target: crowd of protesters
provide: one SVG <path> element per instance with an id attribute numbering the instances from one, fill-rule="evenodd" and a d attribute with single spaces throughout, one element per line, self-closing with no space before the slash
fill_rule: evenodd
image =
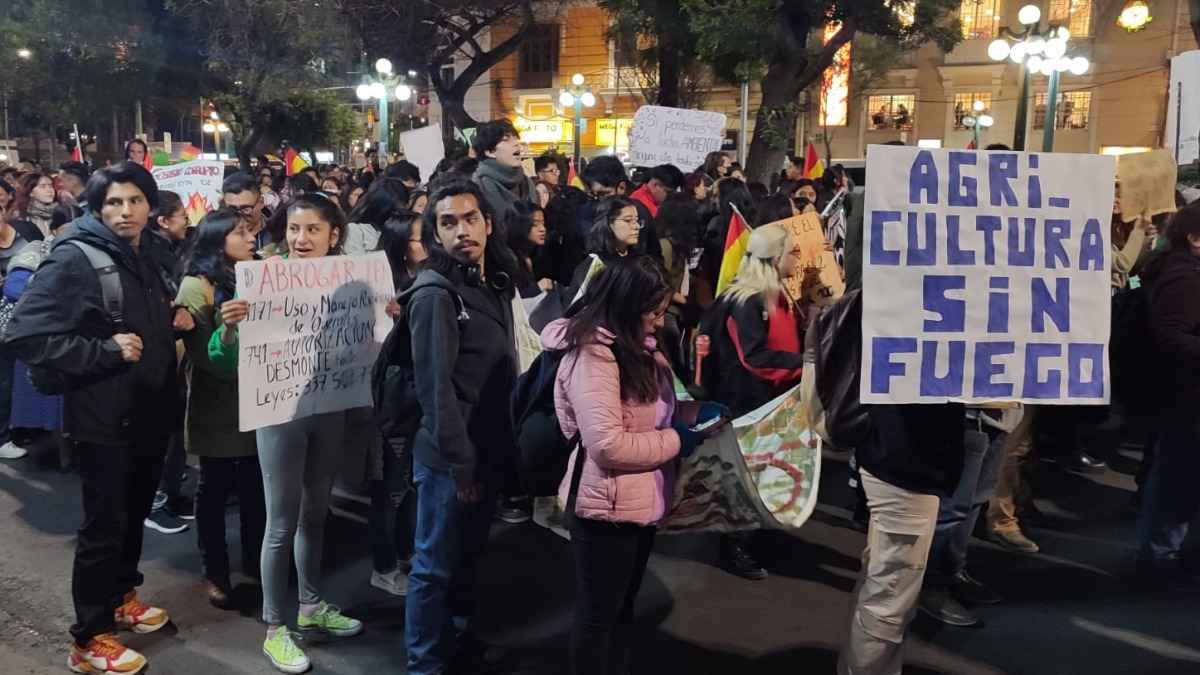
<path id="1" fill-rule="evenodd" d="M 750 181 L 725 153 L 715 152 L 699 167 L 654 166 L 631 172 L 613 155 L 593 158 L 570 185 L 555 156 L 537 157 L 526 175 L 519 133 L 506 119 L 478 127 L 469 156 L 444 161 L 432 177 L 404 159 L 384 166 L 373 152 L 358 171 L 328 164 L 283 176 L 262 157 L 253 173 L 233 172 L 223 180 L 221 206 L 192 225 L 178 195 L 159 190 L 143 164 L 145 144 L 130 142 L 126 161 L 94 173 L 82 163 L 0 172 L 0 459 L 19 460 L 39 434 L 53 439 L 60 469 L 79 473 L 85 517 L 78 534 L 71 589 L 76 611 L 68 664 L 79 673 L 137 673 L 147 660 L 116 639 L 118 629 L 148 634 L 168 624 L 168 612 L 138 598 L 139 562 L 145 529 L 171 535 L 196 527 L 203 598 L 218 608 L 236 609 L 225 529 L 226 505 L 236 502 L 242 543 L 237 570 L 262 582 L 263 655 L 281 672 L 300 673 L 312 667 L 297 632 L 352 637 L 364 627 L 325 598 L 320 581 L 325 524 L 335 479 L 350 467 L 368 495 L 372 587 L 407 598 L 404 631 L 409 674 L 503 672 L 504 655 L 473 638 L 469 621 L 480 596 L 474 574 L 493 520 L 526 523 L 534 509 L 516 473 L 509 399 L 519 376 L 523 315 L 546 351 L 566 354 L 554 383 L 554 408 L 563 435 L 580 440 L 560 487 L 576 569 L 577 604 L 568 668 L 575 675 L 630 672 L 633 607 L 659 524 L 670 510 L 677 464 L 706 439 L 696 424 L 750 413 L 802 382 L 804 335 L 821 309 L 789 293 L 785 280 L 799 273 L 799 250 L 779 221 L 815 211 L 823 220 L 849 290 L 861 285 L 863 194 L 837 165 L 811 180 L 797 157 L 770 186 Z M 1200 475 L 1200 204 L 1184 205 L 1171 217 L 1123 222 L 1119 186 L 1113 204 L 1113 296 L 1115 333 L 1142 330 L 1156 353 L 1144 365 L 1164 404 L 1151 414 L 1121 381 L 1111 408 L 955 404 L 869 407 L 870 435 L 853 450 L 852 525 L 870 532 L 839 672 L 900 673 L 905 632 L 917 610 L 954 627 L 979 623 L 975 605 L 1000 602 L 1004 593 L 967 573 L 968 543 L 980 517 L 991 540 L 1014 553 L 1036 555 L 1039 547 L 1021 530 L 1033 453 L 1067 471 L 1104 472 L 1107 464 L 1084 446 L 1092 428 L 1124 422 L 1146 432 L 1136 564 L 1170 588 L 1200 589 L 1200 579 L 1179 563 L 1181 544 L 1200 506 L 1194 484 Z M 423 415 L 401 444 L 380 437 L 369 408 L 313 415 L 248 432 L 238 431 L 238 328 L 250 305 L 235 295 L 235 264 L 271 256 L 302 259 L 385 252 L 398 296 L 387 310 L 411 336 L 415 388 Z M 722 536 L 720 564 L 746 580 L 768 576 L 750 533 Z M 752 230 L 734 278 L 723 289 L 718 278 L 731 222 L 740 216 Z M 298 581 L 299 615 L 283 614 L 293 564 Z M 677 400 L 675 381 L 686 382 L 696 402 Z M 199 471 L 187 495 L 188 453 Z"/>

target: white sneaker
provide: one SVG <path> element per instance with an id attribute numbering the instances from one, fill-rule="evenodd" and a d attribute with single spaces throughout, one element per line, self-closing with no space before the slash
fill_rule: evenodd
<path id="1" fill-rule="evenodd" d="M 382 574 L 378 572 L 373 571 L 371 579 L 371 585 L 375 587 L 397 596 L 405 596 L 407 592 L 407 577 L 399 568 L 391 572 Z"/>
<path id="2" fill-rule="evenodd" d="M 28 454 L 26 449 L 20 447 L 10 440 L 1 446 L 0 447 L 0 458 L 5 459 L 18 459 L 24 457 Z"/>

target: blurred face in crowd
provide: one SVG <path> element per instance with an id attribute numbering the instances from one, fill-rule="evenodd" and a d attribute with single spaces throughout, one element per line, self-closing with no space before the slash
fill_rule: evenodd
<path id="1" fill-rule="evenodd" d="M 706 199 L 708 195 L 708 189 L 704 182 L 702 181 L 697 184 L 697 185 L 694 191 L 694 196 L 697 201 L 702 201 Z"/>
<path id="2" fill-rule="evenodd" d="M 265 188 L 271 188 L 273 184 L 273 174 L 269 169 L 265 169 L 259 172 L 259 185 Z"/>
<path id="3" fill-rule="evenodd" d="M 537 172 L 538 179 L 545 181 L 554 185 L 558 185 L 561 172 L 557 164 L 551 164 L 541 171 Z"/>
<path id="4" fill-rule="evenodd" d="M 589 183 L 587 193 L 588 197 L 594 200 L 598 200 L 617 195 L 620 193 L 620 186 L 616 187 L 610 187 L 598 182 Z"/>
<path id="5" fill-rule="evenodd" d="M 788 245 L 789 247 L 782 256 L 776 259 L 776 266 L 782 278 L 787 278 L 793 276 L 797 270 L 799 260 L 802 253 L 800 247 Z"/>
<path id="6" fill-rule="evenodd" d="M 533 223 L 528 236 L 529 241 L 536 246 L 544 246 L 546 241 L 546 230 L 544 213 L 541 211 L 534 211 L 533 216 Z"/>
<path id="7" fill-rule="evenodd" d="M 745 174 L 739 169 L 734 169 L 730 175 L 730 177 L 741 181 L 746 182 Z"/>
<path id="8" fill-rule="evenodd" d="M 317 210 L 303 208 L 290 210 L 287 215 L 287 227 L 286 238 L 290 255 L 301 259 L 327 256 L 338 242 L 341 232 L 322 218 Z"/>
<path id="9" fill-rule="evenodd" d="M 428 204 L 428 195 L 421 195 L 416 200 L 413 205 L 413 212 L 420 214 L 424 212 Z"/>
<path id="10" fill-rule="evenodd" d="M 143 146 L 139 143 L 133 143 L 128 148 L 129 161 L 139 164 L 143 164 L 145 157 L 145 151 Z"/>
<path id="11" fill-rule="evenodd" d="M 728 175 L 731 167 L 732 161 L 728 156 L 722 156 L 721 162 L 717 168 L 717 172 L 719 176 L 723 177 Z"/>
<path id="12" fill-rule="evenodd" d="M 538 204 L 544 208 L 551 198 L 550 190 L 544 184 L 540 182 L 534 185 L 538 196 Z"/>
<path id="13" fill-rule="evenodd" d="M 226 235 L 224 249 L 226 259 L 234 261 L 250 261 L 254 259 L 255 245 L 255 238 L 248 228 L 244 219 L 239 218 L 237 226 Z"/>
<path id="14" fill-rule="evenodd" d="M 31 200 L 43 205 L 49 205 L 54 203 L 56 195 L 53 179 L 47 176 L 43 176 L 33 188 L 30 195 Z"/>
<path id="15" fill-rule="evenodd" d="M 803 178 L 803 168 L 801 165 L 794 162 L 790 162 L 787 167 L 786 172 L 787 179 L 793 181 Z"/>
<path id="16" fill-rule="evenodd" d="M 657 179 L 651 179 L 647 185 L 652 197 L 656 203 L 661 205 L 674 190 L 669 188 Z"/>
<path id="17" fill-rule="evenodd" d="M 623 253 L 629 249 L 637 245 L 642 227 L 636 207 L 632 206 L 626 206 L 619 213 L 611 225 L 618 250 Z"/>
<path id="18" fill-rule="evenodd" d="M 364 190 L 360 187 L 354 187 L 347 195 L 347 202 L 346 208 L 349 209 L 355 207 Z"/>
<path id="19" fill-rule="evenodd" d="M 802 185 L 795 190 L 793 194 L 793 198 L 803 198 L 814 204 L 817 198 L 817 193 L 815 187 L 811 185 Z"/>
<path id="20" fill-rule="evenodd" d="M 253 190 L 245 190 L 239 193 L 223 193 L 223 201 L 226 206 L 236 209 L 241 217 L 253 228 L 257 228 L 260 223 L 264 203 L 260 193 Z"/>
<path id="21" fill-rule="evenodd" d="M 169 240 L 178 242 L 185 240 L 189 224 L 189 220 L 186 212 L 182 207 L 168 217 L 162 217 L 158 218 L 157 224 L 163 233 Z"/>
<path id="22" fill-rule="evenodd" d="M 488 156 L 495 159 L 505 166 L 511 168 L 519 167 L 521 164 L 521 145 L 519 141 L 519 137 L 513 134 L 505 134 L 496 147 L 494 151 L 488 152 Z"/>
<path id="23" fill-rule="evenodd" d="M 8 208 L 12 200 L 9 192 L 5 190 L 0 189 L 0 214 L 3 214 Z"/>
<path id="24" fill-rule="evenodd" d="M 482 264 L 487 240 L 492 231 L 492 223 L 483 215 L 474 195 L 466 193 L 446 197 L 435 205 L 437 228 L 436 236 L 444 249 L 460 262 L 466 264 Z"/>
<path id="25" fill-rule="evenodd" d="M 82 197 L 85 191 L 85 183 L 77 177 L 69 173 L 63 172 L 59 174 L 59 181 L 62 189 L 64 190 L 77 200 L 82 201 Z"/>
<path id="26" fill-rule="evenodd" d="M 421 240 L 422 232 L 422 218 L 413 218 L 410 235 L 406 250 L 406 266 L 411 273 L 422 263 L 428 258 L 428 254 Z"/>
<path id="27" fill-rule="evenodd" d="M 134 183 L 113 183 L 109 188 L 102 204 L 100 217 L 105 226 L 129 245 L 136 246 L 140 243 L 140 237 L 150 216 L 151 208 L 145 195 Z"/>
<path id="28" fill-rule="evenodd" d="M 670 301 L 670 295 L 663 298 L 656 310 L 642 314 L 642 327 L 643 337 L 648 337 L 654 334 L 664 326 L 665 321 L 664 317 Z"/>
<path id="29" fill-rule="evenodd" d="M 341 188 L 336 180 L 326 179 L 321 182 L 321 190 L 329 194 L 335 194 L 339 192 Z"/>

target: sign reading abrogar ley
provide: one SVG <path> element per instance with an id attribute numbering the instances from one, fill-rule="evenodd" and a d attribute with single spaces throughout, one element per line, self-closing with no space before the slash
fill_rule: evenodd
<path id="1" fill-rule="evenodd" d="M 873 145 L 868 147 L 863 250 L 863 347 L 861 399 L 866 403 L 913 403 L 1009 401 L 1064 404 L 1107 403 L 1110 391 L 1107 354 L 1110 329 L 1110 224 L 1115 168 L 1114 159 L 1106 156 L 933 149 Z"/>

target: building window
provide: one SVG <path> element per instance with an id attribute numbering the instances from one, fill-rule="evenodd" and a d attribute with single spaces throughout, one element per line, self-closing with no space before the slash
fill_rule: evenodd
<path id="1" fill-rule="evenodd" d="M 873 131 L 900 130 L 913 130 L 915 96 L 911 94 L 905 95 L 871 95 L 868 100 L 868 109 L 870 113 L 870 122 L 869 129 Z"/>
<path id="2" fill-rule="evenodd" d="M 1072 37 L 1091 35 L 1092 0 L 1051 0 L 1049 4 L 1049 22 L 1057 25 L 1066 26 Z"/>
<path id="3" fill-rule="evenodd" d="M 613 38 L 610 45 L 613 55 L 613 66 L 617 68 L 637 68 L 639 58 L 639 42 L 637 34 L 627 33 L 618 33 Z"/>
<path id="4" fill-rule="evenodd" d="M 992 39 L 998 36 L 998 32 L 1000 21 L 1000 0 L 961 0 L 959 13 L 963 31 L 963 38 L 967 40 L 978 39 Z"/>
<path id="5" fill-rule="evenodd" d="M 549 88 L 553 86 L 554 77 L 558 70 L 560 35 L 560 27 L 556 24 L 537 24 L 530 29 L 520 48 L 517 86 L 522 89 L 539 88 Z"/>
<path id="6" fill-rule="evenodd" d="M 971 116 L 977 116 L 974 106 L 976 101 L 982 102 L 985 111 L 991 108 L 991 94 L 988 92 L 957 92 L 954 96 L 954 130 L 963 130 L 968 128 L 963 123 L 964 117 Z"/>
<path id="7" fill-rule="evenodd" d="M 1059 93 L 1055 109 L 1055 130 L 1087 130 L 1090 115 L 1091 95 L 1090 90 Z M 1046 117 L 1048 96 L 1046 92 L 1037 93 L 1035 100 L 1034 121 L 1033 129 L 1038 130 L 1044 130 Z"/>

